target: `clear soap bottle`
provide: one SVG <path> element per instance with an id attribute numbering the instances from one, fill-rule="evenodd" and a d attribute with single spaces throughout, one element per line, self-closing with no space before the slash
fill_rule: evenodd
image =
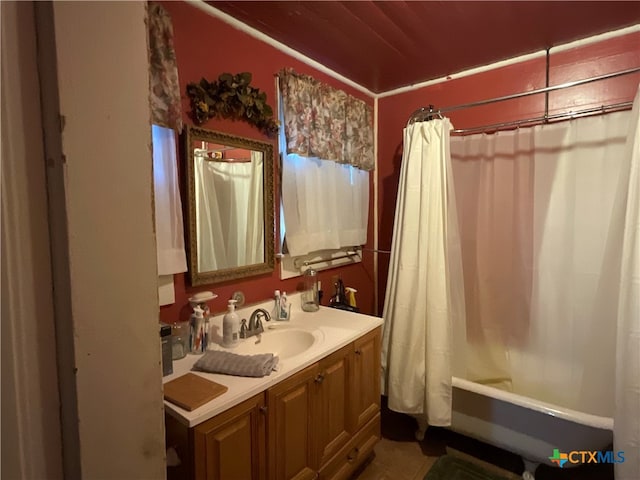
<path id="1" fill-rule="evenodd" d="M 302 298 L 302 310 L 308 312 L 314 312 L 319 310 L 318 287 L 318 278 L 317 271 L 309 267 L 304 273 L 303 277 L 304 283 L 304 289 L 301 296 Z"/>

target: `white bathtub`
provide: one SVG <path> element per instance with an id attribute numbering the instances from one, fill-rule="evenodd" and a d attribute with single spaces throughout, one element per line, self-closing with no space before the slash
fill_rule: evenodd
<path id="1" fill-rule="evenodd" d="M 528 470 L 534 469 L 534 464 L 543 463 L 554 465 L 549 459 L 555 448 L 564 453 L 583 450 L 607 450 L 613 442 L 613 419 L 581 412 L 556 406 L 495 388 L 454 377 L 453 382 L 453 409 L 451 430 L 518 454 L 523 457 Z M 572 465 L 566 462 L 565 467 Z"/>

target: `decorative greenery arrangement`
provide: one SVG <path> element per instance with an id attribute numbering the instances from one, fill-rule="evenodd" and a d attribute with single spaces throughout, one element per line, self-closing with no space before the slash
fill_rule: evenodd
<path id="1" fill-rule="evenodd" d="M 187 93 L 191 100 L 192 114 L 194 121 L 199 125 L 214 117 L 223 118 L 230 118 L 236 120 L 243 120 L 256 127 L 270 137 L 276 136 L 279 128 L 278 123 L 272 118 L 273 110 L 266 102 L 266 93 L 250 85 L 253 76 L 248 71 L 234 75 L 225 72 L 219 76 L 217 81 L 210 82 L 203 78 L 198 84 L 194 83 L 187 84 Z"/>

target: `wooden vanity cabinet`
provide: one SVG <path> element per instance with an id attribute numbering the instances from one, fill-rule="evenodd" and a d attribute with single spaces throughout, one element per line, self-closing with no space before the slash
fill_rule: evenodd
<path id="1" fill-rule="evenodd" d="M 381 437 L 380 426 L 380 353 L 381 332 L 379 328 L 355 340 L 351 345 L 348 358 L 348 382 L 346 410 L 348 430 L 349 434 L 348 440 L 331 459 L 323 463 L 319 469 L 319 480 L 347 480 L 353 473 L 371 454 L 375 445 Z"/>
<path id="2" fill-rule="evenodd" d="M 319 372 L 314 380 L 314 396 L 315 404 L 313 412 L 314 428 L 313 434 L 314 438 L 313 447 L 315 451 L 314 466 L 318 470 L 346 444 L 350 437 L 348 412 L 349 396 L 349 364 L 352 347 L 350 345 L 322 359 L 319 363 Z"/>
<path id="3" fill-rule="evenodd" d="M 266 414 L 264 394 L 261 393 L 192 428 L 180 424 L 172 417 L 165 415 L 167 446 L 175 448 L 182 463 L 179 467 L 168 467 L 166 477 L 170 480 L 202 479 L 213 480 L 266 480 L 266 455 L 265 446 Z"/>
<path id="4" fill-rule="evenodd" d="M 219 415 L 193 428 L 193 447 L 195 461 L 194 466 L 194 479 L 221 480 L 262 480 L 266 479 L 265 432 L 266 413 L 263 394 L 259 394 Z"/>
<path id="5" fill-rule="evenodd" d="M 171 475 L 172 469 L 168 469 L 169 478 L 189 478 L 215 480 L 346 480 L 369 456 L 380 437 L 380 328 L 377 328 L 337 351 L 246 401 L 190 429 L 181 425 L 173 418 L 166 416 L 167 446 L 175 446 L 181 459 L 188 459 L 183 469 L 174 469 L 179 475 Z"/>
<path id="6" fill-rule="evenodd" d="M 340 450 L 350 438 L 347 406 L 348 372 L 348 362 L 352 346 L 348 346 L 326 357 L 317 363 L 296 374 L 271 388 L 267 392 L 268 417 L 269 478 L 273 480 L 289 480 L 316 479 L 318 469 Z"/>
<path id="7" fill-rule="evenodd" d="M 348 480 L 354 472 L 372 453 L 375 446 L 381 437 L 380 426 L 380 413 L 378 412 L 363 428 L 356 432 L 350 440 L 334 457 L 321 467 L 318 476 L 319 480 Z"/>
<path id="8" fill-rule="evenodd" d="M 268 420 L 268 435 L 267 433 L 269 479 L 292 479 L 301 480 L 312 479 L 316 477 L 315 471 L 313 467 L 313 449 L 311 444 L 314 427 L 312 413 L 314 403 L 313 399 L 314 381 L 318 373 L 318 365 L 314 364 L 274 386 L 267 390 Z"/>
<path id="9" fill-rule="evenodd" d="M 315 479 L 339 480 L 348 478 L 371 453 L 380 436 L 380 329 L 378 328 L 267 391 L 267 403 L 269 411 L 268 434 L 270 480 Z"/>
<path id="10" fill-rule="evenodd" d="M 350 422 L 350 432 L 354 434 L 363 428 L 380 410 L 381 391 L 380 384 L 381 361 L 380 357 L 381 345 L 381 334 L 380 329 L 376 329 L 354 341 L 350 367 L 350 395 L 348 404 L 350 408 L 349 418 Z"/>

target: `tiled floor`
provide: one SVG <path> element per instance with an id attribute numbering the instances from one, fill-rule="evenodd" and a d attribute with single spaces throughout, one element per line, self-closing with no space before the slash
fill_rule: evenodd
<path id="1" fill-rule="evenodd" d="M 376 454 L 374 459 L 356 476 L 357 480 L 422 480 L 426 474 L 438 457 L 424 456 L 417 442 L 399 442 L 383 438 L 378 444 L 375 449 Z"/>
<path id="2" fill-rule="evenodd" d="M 447 453 L 461 457 L 479 464 L 485 468 L 503 476 L 508 480 L 520 480 L 523 469 L 523 462 L 517 455 L 440 428 L 429 428 L 424 440 L 420 442 L 416 441 L 414 436 L 415 424 L 411 417 L 393 412 L 386 408 L 383 400 L 382 417 L 382 440 L 375 446 L 375 456 L 354 475 L 353 480 L 422 480 L 439 456 Z M 614 480 L 612 465 L 590 465 L 562 470 L 541 465 L 536 472 L 536 480 Z"/>
<path id="3" fill-rule="evenodd" d="M 356 476 L 357 480 L 422 480 L 437 458 L 445 452 L 445 444 L 435 439 L 427 438 L 422 444 L 416 441 L 414 435 L 415 424 L 410 417 L 390 411 L 383 403 L 382 414 L 382 438 L 375 448 L 375 458 Z"/>

